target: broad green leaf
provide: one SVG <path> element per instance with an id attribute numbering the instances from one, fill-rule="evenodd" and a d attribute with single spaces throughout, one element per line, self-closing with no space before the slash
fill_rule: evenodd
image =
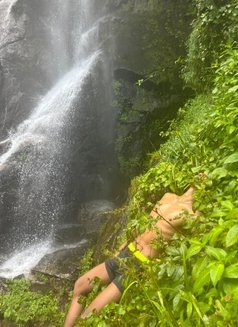
<path id="1" fill-rule="evenodd" d="M 188 250 L 187 249 L 186 259 L 187 259 L 197 254 L 201 251 L 202 247 L 203 247 L 202 244 L 192 244 Z"/>
<path id="2" fill-rule="evenodd" d="M 212 94 L 216 94 L 218 92 L 218 88 L 216 87 L 215 87 L 212 92 Z"/>
<path id="3" fill-rule="evenodd" d="M 108 324 L 106 322 L 102 321 L 103 322 L 99 322 L 103 324 L 99 327 L 108 327 Z M 97 327 L 98 327 L 98 323 L 97 322 Z"/>
<path id="4" fill-rule="evenodd" d="M 224 226 L 219 226 L 215 228 L 211 230 L 212 231 L 208 234 L 209 238 L 209 244 L 213 246 L 214 246 L 217 241 L 217 240 L 219 236 L 224 230 Z"/>
<path id="5" fill-rule="evenodd" d="M 121 305 L 118 310 L 118 314 L 121 315 L 125 315 L 126 311 L 125 310 Z"/>
<path id="6" fill-rule="evenodd" d="M 233 264 L 225 268 L 224 273 L 224 277 L 229 278 L 238 278 L 238 263 L 234 264 Z"/>
<path id="7" fill-rule="evenodd" d="M 238 224 L 234 225 L 228 232 L 226 238 L 226 245 L 227 247 L 231 246 L 236 243 L 238 242 Z"/>
<path id="8" fill-rule="evenodd" d="M 231 134 L 238 129 L 237 128 L 237 127 L 233 125 L 229 125 L 229 127 L 228 125 L 226 129 L 229 134 Z"/>
<path id="9" fill-rule="evenodd" d="M 178 293 L 174 298 L 173 301 L 173 309 L 176 309 L 178 306 L 180 302 L 181 298 L 181 294 Z"/>
<path id="10" fill-rule="evenodd" d="M 226 216 L 226 212 L 223 210 L 215 208 L 211 214 L 211 217 L 218 218 Z"/>
<path id="11" fill-rule="evenodd" d="M 195 281 L 193 285 L 193 291 L 196 293 L 201 294 L 203 291 L 203 287 L 207 284 L 209 283 L 210 277 L 210 272 L 208 268 L 206 269 L 205 269 Z"/>
<path id="12" fill-rule="evenodd" d="M 216 259 L 220 261 L 221 260 L 225 259 L 227 255 L 226 251 L 224 251 L 224 250 L 220 248 L 216 248 L 209 246 L 206 247 L 206 252 L 210 257 L 214 257 Z"/>
<path id="13" fill-rule="evenodd" d="M 192 276 L 194 280 L 199 279 L 199 277 L 203 274 L 204 270 L 206 270 L 210 262 L 210 261 L 208 257 L 203 257 L 205 258 L 199 258 L 201 259 L 197 260 L 193 267 L 192 274 Z"/>
<path id="14" fill-rule="evenodd" d="M 237 301 L 238 297 L 238 279 L 231 279 L 225 278 L 227 279 L 223 279 L 223 288 L 226 294 L 228 294 L 233 295 L 236 299 Z"/>
<path id="15" fill-rule="evenodd" d="M 99 327 L 106 327 L 107 326 L 105 322 L 101 321 L 102 322 L 98 322 L 97 325 Z"/>
<path id="16" fill-rule="evenodd" d="M 224 270 L 224 264 L 220 263 L 214 262 L 211 267 L 210 270 L 210 277 L 212 282 L 214 286 L 215 287 L 217 283 L 221 278 L 223 274 Z"/>
<path id="17" fill-rule="evenodd" d="M 167 268 L 167 273 L 168 277 L 171 277 L 174 273 L 176 269 L 176 265 L 172 263 L 168 265 Z"/>
<path id="18" fill-rule="evenodd" d="M 203 292 L 203 287 L 210 282 L 210 278 L 208 266 L 210 262 L 209 258 L 207 257 L 205 257 L 198 260 L 197 260 L 193 267 L 192 274 L 192 279 L 194 280 L 193 289 L 194 292 L 200 294 Z"/>
<path id="19" fill-rule="evenodd" d="M 228 89 L 228 93 L 235 93 L 238 89 L 238 85 L 236 85 Z"/>
<path id="20" fill-rule="evenodd" d="M 219 178 L 219 179 L 227 176 L 228 172 L 225 168 L 215 168 L 217 169 L 213 170 L 212 175 L 217 178 Z"/>
<path id="21" fill-rule="evenodd" d="M 184 274 L 184 267 L 182 266 L 177 266 L 175 273 L 173 276 L 174 280 L 177 280 L 181 278 Z"/>
<path id="22" fill-rule="evenodd" d="M 187 317 L 190 318 L 193 310 L 193 306 L 191 302 L 188 302 L 187 305 Z"/>
<path id="23" fill-rule="evenodd" d="M 234 153 L 228 157 L 227 158 L 224 163 L 225 164 L 231 164 L 237 162 L 238 162 L 238 152 L 236 152 Z"/>
<path id="24" fill-rule="evenodd" d="M 222 207 L 231 211 L 234 207 L 233 203 L 231 202 L 233 201 L 228 200 L 225 200 L 221 201 L 221 203 Z"/>
<path id="25" fill-rule="evenodd" d="M 234 208 L 236 209 L 232 209 L 226 216 L 227 219 L 236 218 L 238 217 L 238 208 Z"/>

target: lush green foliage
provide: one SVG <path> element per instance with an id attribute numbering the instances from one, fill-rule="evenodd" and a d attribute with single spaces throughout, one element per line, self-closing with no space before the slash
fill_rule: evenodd
<path id="1" fill-rule="evenodd" d="M 118 82 L 114 82 L 114 91 L 116 100 L 114 104 L 115 107 L 118 112 L 117 131 L 116 150 L 121 171 L 124 176 L 131 178 L 135 176 L 142 171 L 143 163 L 146 153 L 150 150 L 158 148 L 162 140 L 160 133 L 168 128 L 168 119 L 175 115 L 168 110 L 166 111 L 158 108 L 158 98 L 153 92 L 146 91 L 142 88 L 135 86 L 127 86 L 128 90 L 131 89 L 131 93 L 135 93 L 134 98 L 123 95 L 123 85 Z M 163 99 L 164 102 L 169 99 Z M 162 95 L 160 100 L 162 100 Z"/>
<path id="2" fill-rule="evenodd" d="M 62 326 L 63 322 L 64 316 L 60 309 L 59 304 L 55 297 L 51 294 L 44 295 L 40 293 L 34 292 L 30 290 L 30 285 L 27 281 L 23 280 L 16 280 L 9 283 L 9 292 L 5 294 L 0 296 L 0 314 L 4 320 L 12 321 L 18 324 L 16 326 L 25 326 L 30 324 L 30 326 L 50 326 L 54 327 L 58 326 Z"/>
<path id="3" fill-rule="evenodd" d="M 219 53 L 224 50 L 228 42 L 238 41 L 238 5 L 236 0 L 193 0 L 193 1 L 197 8 L 197 17 L 193 23 L 193 30 L 190 36 L 188 44 L 188 55 L 184 71 L 184 76 L 187 83 L 197 91 L 200 91 L 210 87 L 213 81 L 213 76 L 215 68 L 213 66 Z"/>
<path id="4" fill-rule="evenodd" d="M 166 191 L 183 192 L 187 186 L 192 184 L 196 186 L 195 206 L 202 214 L 196 221 L 189 219 L 183 234 L 176 235 L 171 243 L 158 242 L 157 246 L 165 249 L 159 260 L 155 260 L 140 273 L 136 273 L 133 267 L 128 269 L 127 288 L 119 304 L 111 304 L 97 317 L 91 316 L 85 322 L 85 326 L 181 326 L 185 327 L 196 326 L 237 326 L 238 279 L 237 249 L 238 237 L 238 185 L 237 181 L 238 173 L 238 154 L 237 149 L 238 137 L 236 132 L 238 120 L 238 102 L 237 98 L 238 84 L 238 49 L 230 46 L 219 58 L 215 75 L 215 85 L 212 94 L 204 94 L 192 101 L 181 111 L 179 121 L 175 122 L 171 128 L 169 140 L 159 151 L 154 153 L 150 160 L 150 168 L 145 174 L 134 179 L 131 188 L 131 196 L 130 209 L 131 218 L 128 228 L 129 235 L 148 226 L 148 217 L 145 213 L 151 208 L 152 203 L 156 200 Z"/>

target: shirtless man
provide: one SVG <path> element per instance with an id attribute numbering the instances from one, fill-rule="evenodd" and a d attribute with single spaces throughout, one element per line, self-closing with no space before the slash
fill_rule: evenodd
<path id="1" fill-rule="evenodd" d="M 128 258 L 129 256 L 136 257 L 138 261 L 146 262 L 153 258 L 158 257 L 158 252 L 152 244 L 160 235 L 166 240 L 170 240 L 174 233 L 179 230 L 186 218 L 186 213 L 196 216 L 192 207 L 194 187 L 190 187 L 183 195 L 179 196 L 172 193 L 166 193 L 151 211 L 150 216 L 155 219 L 159 217 L 152 230 L 147 230 L 128 245 L 124 244 L 114 258 L 108 260 L 92 269 L 79 278 L 75 283 L 72 302 L 66 318 L 64 327 L 73 327 L 76 320 L 79 316 L 83 319 L 93 311 L 99 312 L 103 307 L 112 302 L 117 302 L 120 300 L 123 290 L 122 282 L 123 274 L 119 266 L 117 258 Z M 92 302 L 86 309 L 83 309 L 82 305 L 78 303 L 80 296 L 88 294 L 93 288 L 93 281 L 97 276 L 103 283 L 108 285 Z"/>

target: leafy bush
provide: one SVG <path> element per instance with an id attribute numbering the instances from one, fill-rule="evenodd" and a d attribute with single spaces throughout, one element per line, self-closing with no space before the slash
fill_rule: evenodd
<path id="1" fill-rule="evenodd" d="M 0 313 L 4 320 L 12 321 L 18 324 L 16 326 L 26 326 L 29 324 L 32 326 L 51 326 L 53 327 L 62 326 L 63 322 L 63 315 L 60 311 L 58 303 L 55 297 L 51 294 L 45 295 L 35 292 L 30 291 L 30 285 L 27 281 L 23 280 L 16 280 L 9 283 L 9 292 L 5 294 L 0 296 Z"/>
<path id="2" fill-rule="evenodd" d="M 237 326 L 238 306 L 238 271 L 237 254 L 238 232 L 238 185 L 237 181 L 238 171 L 237 133 L 238 105 L 237 95 L 238 85 L 238 49 L 234 46 L 226 49 L 219 58 L 219 63 L 216 70 L 213 93 L 201 95 L 192 101 L 181 111 L 179 120 L 173 124 L 168 142 L 150 157 L 150 167 L 146 173 L 134 179 L 130 191 L 131 200 L 129 206 L 131 218 L 127 231 L 132 235 L 134 231 L 141 231 L 148 226 L 148 215 L 145 214 L 156 200 L 166 191 L 181 193 L 191 184 L 196 185 L 195 206 L 202 214 L 196 221 L 188 219 L 183 234 L 175 235 L 173 241 L 167 244 L 163 243 L 164 250 L 159 259 L 153 260 L 140 274 L 131 267 L 128 271 L 127 288 L 119 304 L 111 304 L 98 316 L 90 316 L 85 322 L 85 326 L 181 326 L 185 327 L 196 326 Z M 157 247 L 162 245 L 158 240 Z"/>
<path id="3" fill-rule="evenodd" d="M 213 77 L 215 70 L 214 63 L 217 59 L 218 54 L 225 49 L 227 43 L 237 41 L 238 31 L 238 26 L 237 22 L 238 18 L 238 5 L 236 0 L 193 0 L 194 3 L 197 9 L 197 17 L 193 23 L 193 30 L 188 41 L 188 54 L 183 73 L 186 83 L 198 91 L 202 91 L 210 87 L 213 82 Z"/>

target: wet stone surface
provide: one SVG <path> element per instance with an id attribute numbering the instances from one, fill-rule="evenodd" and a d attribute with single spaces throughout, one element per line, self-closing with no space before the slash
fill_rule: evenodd
<path id="1" fill-rule="evenodd" d="M 40 273 L 64 279 L 74 279 L 77 277 L 80 266 L 80 260 L 83 256 L 87 248 L 87 242 L 86 242 L 77 248 L 59 250 L 51 254 L 47 254 L 37 265 L 33 270 L 32 268 L 32 273 Z"/>
<path id="2" fill-rule="evenodd" d="M 80 267 L 80 261 L 88 249 L 98 243 L 97 242 L 101 226 L 111 218 L 110 211 L 115 207 L 112 202 L 105 200 L 95 200 L 83 204 L 79 210 L 78 219 L 81 223 L 64 225 L 57 229 L 54 236 L 54 242 L 57 250 L 44 256 L 32 271 L 32 273 L 41 273 L 59 278 L 72 280 L 77 278 Z"/>

